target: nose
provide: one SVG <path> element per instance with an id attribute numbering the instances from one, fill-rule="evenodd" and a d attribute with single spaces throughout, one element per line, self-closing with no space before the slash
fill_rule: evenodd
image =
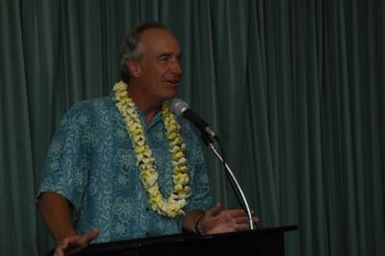
<path id="1" fill-rule="evenodd" d="M 171 65 L 171 70 L 174 74 L 179 75 L 181 75 L 183 71 L 182 72 L 182 68 L 179 59 L 178 61 L 177 59 L 173 61 Z"/>

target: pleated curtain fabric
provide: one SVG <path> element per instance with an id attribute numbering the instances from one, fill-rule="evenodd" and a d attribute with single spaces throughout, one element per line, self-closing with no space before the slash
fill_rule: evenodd
<path id="1" fill-rule="evenodd" d="M 298 224 L 299 230 L 285 234 L 286 255 L 321 256 L 344 255 L 385 255 L 385 132 L 385 2 L 380 0 L 271 0 L 156 0 L 81 0 L 0 0 L 0 251 L 0 255 L 43 255 L 53 248 L 53 243 L 37 210 L 35 198 L 40 173 L 52 134 L 68 108 L 76 102 L 109 94 L 113 85 L 119 78 L 119 50 L 121 42 L 128 31 L 140 23 L 153 20 L 163 22 L 178 36 L 183 52 L 184 75 L 179 95 L 216 130 L 220 137 L 227 162 L 237 176 L 251 207 L 262 220 L 262 227 Z M 239 207 L 222 165 L 209 150 L 205 148 L 214 196 L 227 207 Z"/>

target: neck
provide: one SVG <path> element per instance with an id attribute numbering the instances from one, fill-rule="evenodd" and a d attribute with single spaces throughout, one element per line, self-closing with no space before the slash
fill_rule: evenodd
<path id="1" fill-rule="evenodd" d="M 138 108 L 144 113 L 146 120 L 147 123 L 151 123 L 152 119 L 161 108 L 162 101 L 158 100 L 156 100 L 145 92 L 141 90 L 135 89 L 138 88 L 134 85 L 130 84 L 127 89 L 128 89 L 129 94 L 132 99 L 137 107 Z"/>

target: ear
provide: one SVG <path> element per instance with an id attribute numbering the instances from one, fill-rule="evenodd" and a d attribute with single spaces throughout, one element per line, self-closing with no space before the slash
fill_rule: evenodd
<path id="1" fill-rule="evenodd" d="M 127 68 L 131 76 L 136 78 L 140 76 L 141 74 L 142 69 L 140 63 L 137 61 L 131 60 L 127 60 L 126 63 Z"/>

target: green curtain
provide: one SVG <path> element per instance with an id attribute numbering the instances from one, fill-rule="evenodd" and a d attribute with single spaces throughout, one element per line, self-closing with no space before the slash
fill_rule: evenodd
<path id="1" fill-rule="evenodd" d="M 38 186 L 39 175 L 52 134 L 66 110 L 75 102 L 109 94 L 113 83 L 119 79 L 118 54 L 120 44 L 126 33 L 139 23 L 155 19 L 170 27 L 179 38 L 183 51 L 184 79 L 180 94 L 220 135 L 227 162 L 236 175 L 252 208 L 261 219 L 263 227 L 297 224 L 300 228 L 285 235 L 286 255 L 385 255 L 385 102 L 385 2 L 380 0 L 264 0 L 119 0 L 27 0 L 0 0 L 0 251 L 0 255 L 44 255 L 53 245 L 37 211 L 34 197 Z M 214 196 L 227 207 L 239 207 L 222 166 L 212 153 L 206 150 Z"/>

